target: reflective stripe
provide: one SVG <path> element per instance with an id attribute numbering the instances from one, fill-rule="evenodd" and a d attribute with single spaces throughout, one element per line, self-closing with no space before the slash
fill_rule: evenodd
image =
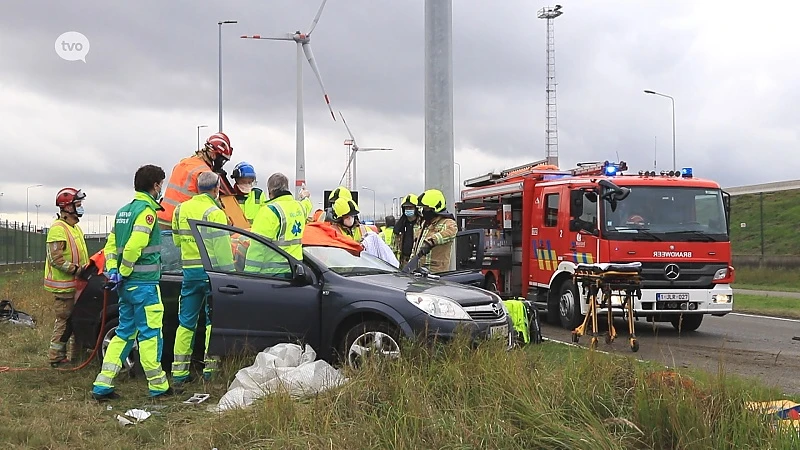
<path id="1" fill-rule="evenodd" d="M 150 246 L 143 248 L 141 253 L 144 254 L 148 254 L 157 253 L 161 251 L 161 247 L 160 245 L 156 245 L 154 246 Z"/>
<path id="2" fill-rule="evenodd" d="M 116 260 L 118 256 L 118 254 L 113 253 L 109 253 L 105 255 L 105 259 L 108 260 Z"/>
<path id="3" fill-rule="evenodd" d="M 204 238 L 210 239 L 224 237 L 228 235 L 228 231 L 223 230 L 219 230 L 221 231 L 210 232 L 204 235 Z"/>
<path id="4" fill-rule="evenodd" d="M 190 266 L 202 266 L 202 260 L 200 259 L 187 259 L 189 260 L 184 260 L 182 261 L 182 265 L 183 267 Z"/>
<path id="5" fill-rule="evenodd" d="M 107 385 L 108 386 L 113 386 L 113 378 L 106 376 L 101 373 L 99 374 L 98 374 L 95 380 L 95 384 Z"/>
<path id="6" fill-rule="evenodd" d="M 148 265 L 135 265 L 133 269 L 133 272 L 141 273 L 144 272 L 155 272 L 160 270 L 160 265 L 156 264 L 152 264 Z"/>
<path id="7" fill-rule="evenodd" d="M 57 281 L 50 279 L 45 279 L 44 286 L 56 289 L 64 289 L 73 288 L 77 285 L 75 280 L 65 281 Z"/>
<path id="8" fill-rule="evenodd" d="M 302 243 L 302 239 L 295 239 L 291 240 L 274 240 L 273 242 L 277 244 L 279 246 L 284 247 L 282 246 L 298 245 Z"/>
<path id="9" fill-rule="evenodd" d="M 117 373 L 121 370 L 121 366 L 108 362 L 104 362 L 101 367 L 101 370 L 105 372 L 105 371 L 110 372 Z"/>
<path id="10" fill-rule="evenodd" d="M 174 361 L 177 362 L 185 362 L 190 361 L 190 355 L 185 355 L 182 354 L 178 355 L 174 355 Z"/>
<path id="11" fill-rule="evenodd" d="M 209 208 L 203 213 L 202 219 L 203 221 L 207 221 L 210 214 L 211 214 L 217 210 L 219 210 L 219 208 L 215 206 L 213 206 Z"/>
<path id="12" fill-rule="evenodd" d="M 137 231 L 149 234 L 151 233 L 152 229 L 142 225 L 134 225 L 132 229 L 133 232 Z"/>
<path id="13" fill-rule="evenodd" d="M 148 383 L 151 385 L 158 385 L 167 383 L 167 380 L 166 375 L 163 375 L 159 377 L 154 379 L 149 379 L 148 377 Z"/>
<path id="14" fill-rule="evenodd" d="M 164 197 L 162 200 L 162 203 L 166 203 L 168 204 L 176 207 L 180 205 L 180 202 L 171 198 Z"/>
<path id="15" fill-rule="evenodd" d="M 172 183 L 168 183 L 167 189 L 172 189 L 179 192 L 189 196 L 191 196 L 195 194 L 189 190 L 187 184 L 187 187 L 179 186 Z M 187 176 L 187 181 L 185 182 L 189 183 L 190 181 L 192 172 L 189 172 L 189 176 Z"/>
<path id="16" fill-rule="evenodd" d="M 188 363 L 173 363 L 172 366 L 172 370 L 173 372 L 177 372 L 188 371 L 189 369 L 190 364 Z"/>
<path id="17" fill-rule="evenodd" d="M 55 350 L 62 350 L 66 348 L 66 343 L 52 342 L 50 344 L 50 349 Z"/>
<path id="18" fill-rule="evenodd" d="M 191 236 L 192 234 L 191 230 L 180 229 L 177 233 L 179 235 L 186 235 Z"/>
<path id="19" fill-rule="evenodd" d="M 161 375 L 162 371 L 161 369 L 154 369 L 150 370 L 146 370 L 145 373 L 145 374 L 148 379 Z"/>
<path id="20" fill-rule="evenodd" d="M 135 262 L 133 262 L 126 260 L 123 258 L 121 262 L 121 265 L 127 268 L 134 268 L 135 264 Z"/>

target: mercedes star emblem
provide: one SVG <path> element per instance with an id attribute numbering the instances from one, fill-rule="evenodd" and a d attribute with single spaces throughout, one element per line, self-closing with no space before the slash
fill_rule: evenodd
<path id="1" fill-rule="evenodd" d="M 678 265 L 676 264 L 667 264 L 664 269 L 665 277 L 670 280 L 674 280 L 678 278 L 680 274 L 680 269 Z"/>
<path id="2" fill-rule="evenodd" d="M 491 306 L 493 311 L 497 317 L 501 316 L 502 311 L 501 308 L 498 303 L 492 303 L 492 305 Z"/>

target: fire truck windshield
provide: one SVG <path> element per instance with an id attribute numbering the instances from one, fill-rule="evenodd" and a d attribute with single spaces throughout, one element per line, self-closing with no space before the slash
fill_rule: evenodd
<path id="1" fill-rule="evenodd" d="M 602 202 L 602 233 L 605 238 L 613 240 L 693 241 L 728 241 L 727 220 L 721 189 L 713 189 L 659 186 L 633 186 L 628 197 L 618 203 L 613 211 L 610 202 Z"/>

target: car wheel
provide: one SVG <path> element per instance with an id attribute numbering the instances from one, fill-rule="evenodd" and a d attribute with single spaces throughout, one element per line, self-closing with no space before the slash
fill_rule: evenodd
<path id="1" fill-rule="evenodd" d="M 689 315 L 682 315 L 682 322 L 681 319 L 681 315 L 673 317 L 670 321 L 675 329 L 681 332 L 692 332 L 697 330 L 700 326 L 702 322 L 704 316 L 701 314 L 691 314 Z"/>
<path id="2" fill-rule="evenodd" d="M 102 362 L 105 357 L 106 352 L 109 345 L 114 336 L 116 336 L 116 330 L 118 326 L 118 319 L 115 318 L 109 321 L 105 326 L 103 337 L 99 351 L 98 356 Z M 137 366 L 136 362 L 138 359 L 138 342 L 134 341 L 132 349 L 122 364 L 123 366 L 122 370 L 132 375 L 136 372 L 134 370 Z"/>
<path id="3" fill-rule="evenodd" d="M 560 285 L 558 302 L 559 312 L 559 316 L 562 327 L 569 330 L 573 330 L 581 324 L 585 317 L 581 314 L 580 295 L 577 288 L 571 280 L 566 280 Z"/>
<path id="4" fill-rule="evenodd" d="M 399 330 L 388 322 L 368 321 L 357 325 L 347 332 L 343 341 L 341 352 L 345 364 L 357 369 L 368 356 L 381 356 L 391 358 L 400 358 L 399 334 Z"/>

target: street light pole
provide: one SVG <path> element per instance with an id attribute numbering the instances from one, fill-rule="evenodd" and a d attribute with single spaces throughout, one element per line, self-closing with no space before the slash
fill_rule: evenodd
<path id="1" fill-rule="evenodd" d="M 644 93 L 668 98 L 671 100 L 672 108 L 672 127 L 673 161 L 673 171 L 677 171 L 676 160 L 676 143 L 675 137 L 676 133 L 675 120 L 675 102 L 673 97 L 665 94 L 660 93 L 650 90 L 644 90 Z"/>
<path id="2" fill-rule="evenodd" d="M 219 132 L 223 132 L 222 107 L 222 33 L 222 24 L 234 24 L 239 23 L 234 20 L 218 21 L 218 65 L 219 63 L 218 72 L 218 108 Z"/>
<path id="3" fill-rule="evenodd" d="M 37 230 L 39 227 L 39 209 L 41 206 L 41 204 L 37 204 L 35 205 L 36 211 L 36 226 L 35 230 Z"/>
<path id="4" fill-rule="evenodd" d="M 197 148 L 198 150 L 201 148 L 200 145 L 200 130 L 201 128 L 205 128 L 208 126 L 206 125 L 198 125 L 197 128 Z"/>
<path id="5" fill-rule="evenodd" d="M 372 220 L 375 221 L 376 215 L 376 211 L 375 207 L 376 201 L 376 194 L 375 190 L 372 189 L 365 186 L 362 186 L 362 189 L 370 191 L 373 193 L 373 213 Z"/>
<path id="6" fill-rule="evenodd" d="M 35 185 L 31 185 L 26 188 L 26 224 L 28 228 L 26 231 L 26 259 L 30 259 L 29 250 L 29 238 L 30 234 L 29 217 L 29 188 L 42 187 L 42 184 L 37 184 Z"/>

